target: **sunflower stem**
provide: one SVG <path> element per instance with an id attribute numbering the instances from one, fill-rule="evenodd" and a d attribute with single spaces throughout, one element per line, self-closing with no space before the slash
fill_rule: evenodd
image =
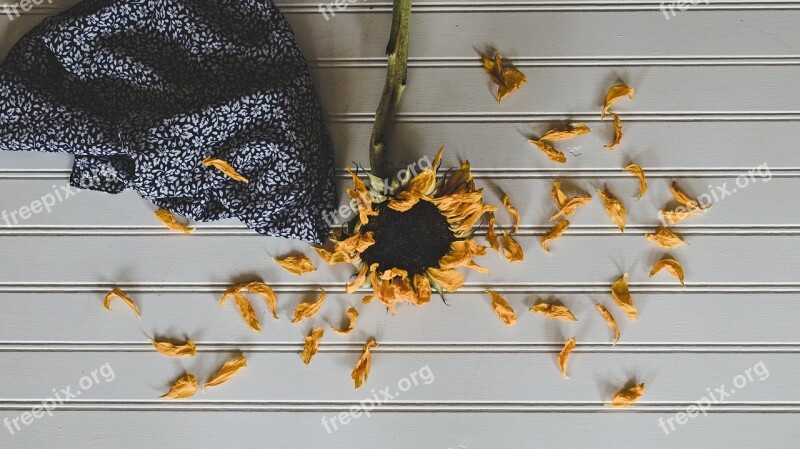
<path id="1" fill-rule="evenodd" d="M 393 173 L 387 158 L 387 143 L 393 123 L 395 114 L 400 102 L 407 80 L 407 72 L 409 33 L 409 28 L 412 0 L 393 0 L 393 16 L 390 36 L 386 51 L 388 64 L 386 79 L 381 100 L 376 113 L 375 121 L 370 141 L 370 162 L 372 173 L 380 178 L 387 178 Z"/>

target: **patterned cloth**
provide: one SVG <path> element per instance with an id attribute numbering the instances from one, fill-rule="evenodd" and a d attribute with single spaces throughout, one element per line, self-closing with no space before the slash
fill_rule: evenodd
<path id="1" fill-rule="evenodd" d="M 208 221 L 236 217 L 259 233 L 320 243 L 329 229 L 323 217 L 335 208 L 335 177 L 332 150 L 307 65 L 294 40 L 291 28 L 270 0 L 86 0 L 63 14 L 49 18 L 26 35 L 0 66 L 0 150 L 64 152 L 76 155 L 70 182 L 73 186 L 114 193 L 131 188 L 158 206 L 198 221 Z M 200 164 L 207 156 L 224 160 L 251 182 L 235 182 L 217 169 Z"/>

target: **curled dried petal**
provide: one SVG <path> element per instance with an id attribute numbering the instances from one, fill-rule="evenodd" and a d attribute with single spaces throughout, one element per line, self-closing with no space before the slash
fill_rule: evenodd
<path id="1" fill-rule="evenodd" d="M 240 174 L 224 160 L 208 157 L 203 160 L 202 164 L 207 167 L 211 166 L 218 169 L 224 174 L 235 181 L 247 183 L 250 181 Z"/>
<path id="2" fill-rule="evenodd" d="M 690 210 L 702 210 L 701 206 L 697 201 L 693 199 L 687 194 L 681 190 L 677 183 L 673 181 L 670 187 L 670 191 L 677 202 L 684 206 Z"/>
<path id="3" fill-rule="evenodd" d="M 341 252 L 337 251 L 333 252 L 327 250 L 323 248 L 316 247 L 312 247 L 325 262 L 330 265 L 333 265 L 350 262 L 349 257 L 345 254 Z"/>
<path id="4" fill-rule="evenodd" d="M 175 381 L 168 392 L 160 398 L 177 399 L 183 399 L 193 397 L 197 390 L 198 385 L 195 376 L 188 373 L 186 373 Z"/>
<path id="5" fill-rule="evenodd" d="M 659 245 L 660 247 L 670 249 L 686 244 L 686 242 L 678 235 L 666 227 L 659 227 L 655 233 L 648 233 L 644 235 L 648 240 L 652 241 Z"/>
<path id="6" fill-rule="evenodd" d="M 501 102 L 504 97 L 518 88 L 527 81 L 525 75 L 520 71 L 513 67 L 503 67 L 503 63 L 502 58 L 499 54 L 495 54 L 494 59 L 487 58 L 486 56 L 482 56 L 484 69 L 489 75 L 493 82 L 498 85 L 497 101 Z"/>
<path id="7" fill-rule="evenodd" d="M 559 217 L 563 215 L 572 215 L 576 211 L 577 207 L 584 205 L 590 202 L 592 198 L 590 195 L 585 197 L 575 197 L 571 198 L 565 202 L 559 211 L 554 214 L 550 217 L 550 221 L 554 220 Z"/>
<path id="8" fill-rule="evenodd" d="M 331 329 L 335 332 L 339 334 L 345 335 L 350 333 L 355 327 L 359 314 L 355 308 L 351 307 L 346 312 L 349 319 L 349 322 L 346 328 L 338 329 L 331 326 Z"/>
<path id="9" fill-rule="evenodd" d="M 637 310 L 632 301 L 628 286 L 628 273 L 624 273 L 619 279 L 612 284 L 611 289 L 611 295 L 616 303 L 629 317 L 632 321 L 636 321 L 637 315 Z"/>
<path id="10" fill-rule="evenodd" d="M 464 280 L 463 275 L 454 269 L 439 269 L 431 267 L 427 269 L 427 275 L 446 292 L 454 292 L 463 286 Z"/>
<path id="11" fill-rule="evenodd" d="M 321 308 L 326 298 L 326 291 L 323 289 L 321 289 L 321 294 L 318 300 L 312 303 L 301 303 L 296 306 L 294 313 L 294 317 L 291 323 L 296 323 L 308 318 L 316 314 Z"/>
<path id="12" fill-rule="evenodd" d="M 639 180 L 640 186 L 639 194 L 637 200 L 642 198 L 647 190 L 647 185 L 645 173 L 644 173 L 642 168 L 638 164 L 631 163 L 623 169 L 629 172 L 636 176 Z"/>
<path id="13" fill-rule="evenodd" d="M 508 195 L 504 195 L 502 201 L 504 206 L 513 217 L 514 219 L 514 233 L 516 233 L 519 227 L 521 218 L 520 214 L 514 206 L 510 204 L 510 199 Z"/>
<path id="14" fill-rule="evenodd" d="M 336 244 L 336 252 L 344 253 L 347 254 L 356 252 L 357 253 L 361 253 L 371 246 L 375 244 L 374 236 L 374 232 L 369 231 L 364 233 L 357 233 Z"/>
<path id="15" fill-rule="evenodd" d="M 562 209 L 568 200 L 568 196 L 562 191 L 561 187 L 560 180 L 554 180 L 551 192 L 551 194 L 558 208 Z"/>
<path id="16" fill-rule="evenodd" d="M 352 293 L 359 289 L 359 288 L 365 284 L 368 270 L 368 265 L 364 264 L 359 271 L 357 278 L 353 282 L 346 285 L 346 293 Z"/>
<path id="17" fill-rule="evenodd" d="M 536 146 L 551 160 L 558 163 L 566 163 L 566 156 L 561 152 L 555 149 L 552 145 L 545 141 L 533 139 L 529 139 L 530 143 Z"/>
<path id="18" fill-rule="evenodd" d="M 587 134 L 591 131 L 584 123 L 570 123 L 566 130 L 554 129 L 548 131 L 541 136 L 540 140 L 553 141 L 567 139 Z"/>
<path id="19" fill-rule="evenodd" d="M 627 216 L 626 210 L 623 204 L 606 188 L 606 191 L 597 190 L 597 192 L 600 196 L 603 202 L 605 211 L 612 221 L 623 233 L 625 227 Z"/>
<path id="20" fill-rule="evenodd" d="M 151 343 L 158 352 L 169 357 L 175 357 L 194 356 L 196 353 L 196 346 L 195 342 L 189 339 L 183 344 L 176 345 L 168 342 L 161 342 L 150 339 Z"/>
<path id="21" fill-rule="evenodd" d="M 244 320 L 253 331 L 260 332 L 261 328 L 260 324 L 251 302 L 241 293 L 238 292 L 234 294 L 234 301 Z"/>
<path id="22" fill-rule="evenodd" d="M 265 301 L 274 319 L 279 319 L 276 313 L 277 303 L 277 298 L 273 289 L 265 283 L 256 281 L 247 284 L 245 288 L 248 292 L 260 295 Z"/>
<path id="23" fill-rule="evenodd" d="M 302 350 L 301 358 L 304 364 L 308 365 L 313 357 L 318 352 L 319 341 L 324 334 L 324 330 L 320 327 L 313 329 L 305 339 L 303 351 Z"/>
<path id="24" fill-rule="evenodd" d="M 610 114 L 614 120 L 614 128 L 615 134 L 614 139 L 611 143 L 603 146 L 611 150 L 612 150 L 621 143 L 623 136 L 622 126 L 622 122 L 620 118 L 616 113 L 610 112 Z"/>
<path id="25" fill-rule="evenodd" d="M 689 218 L 694 215 L 703 213 L 702 209 L 679 210 L 680 209 L 672 211 L 668 210 L 661 210 L 660 213 L 662 216 L 665 223 L 669 225 L 673 225 L 681 222 Z"/>
<path id="26" fill-rule="evenodd" d="M 134 311 L 137 317 L 141 318 L 140 312 L 137 306 L 133 300 L 129 297 L 119 288 L 115 287 L 112 291 L 107 294 L 104 299 L 104 306 L 107 310 L 111 310 L 110 304 L 112 297 L 118 297 Z"/>
<path id="27" fill-rule="evenodd" d="M 273 259 L 279 266 L 292 273 L 299 275 L 310 272 L 313 272 L 317 270 L 310 258 L 303 256 L 291 256 L 280 259 Z"/>
<path id="28" fill-rule="evenodd" d="M 510 306 L 508 302 L 494 290 L 486 290 L 490 295 L 492 299 L 492 306 L 495 312 L 498 316 L 505 324 L 507 326 L 515 325 L 517 318 L 514 309 Z"/>
<path id="29" fill-rule="evenodd" d="M 549 249 L 547 243 L 548 241 L 558 239 L 565 231 L 569 227 L 570 223 L 567 219 L 561 219 L 544 235 L 541 238 L 541 245 L 544 251 L 549 253 Z"/>
<path id="30" fill-rule="evenodd" d="M 531 312 L 540 314 L 548 318 L 570 321 L 578 321 L 569 308 L 563 305 L 547 303 L 537 303 L 529 309 Z"/>
<path id="31" fill-rule="evenodd" d="M 624 84 L 619 84 L 612 87 L 607 91 L 604 103 L 604 106 L 601 112 L 601 117 L 604 117 L 610 107 L 618 100 L 626 96 L 633 99 L 636 91 L 632 88 Z"/>
<path id="32" fill-rule="evenodd" d="M 387 206 L 392 209 L 400 212 L 404 212 L 409 210 L 420 201 L 420 197 L 408 191 L 399 192 L 391 198 Z"/>
<path id="33" fill-rule="evenodd" d="M 524 254 L 522 248 L 516 240 L 504 230 L 503 233 L 502 244 L 503 254 L 506 259 L 511 263 L 518 262 L 522 262 L 524 258 Z"/>
<path id="34" fill-rule="evenodd" d="M 367 381 L 371 367 L 371 349 L 379 345 L 372 337 L 364 344 L 361 357 L 358 360 L 351 374 L 351 378 L 354 380 L 355 388 L 358 389 Z"/>
<path id="35" fill-rule="evenodd" d="M 238 358 L 227 362 L 211 377 L 211 379 L 204 385 L 204 389 L 211 386 L 216 386 L 226 382 L 232 378 L 238 371 L 247 366 L 247 361 L 245 355 Z"/>
<path id="36" fill-rule="evenodd" d="M 499 241 L 496 232 L 494 228 L 495 221 L 495 217 L 494 213 L 489 213 L 488 227 L 487 232 L 485 238 L 487 242 L 495 251 L 499 251 Z"/>
<path id="37" fill-rule="evenodd" d="M 672 258 L 664 258 L 655 263 L 650 272 L 649 276 L 651 277 L 658 273 L 660 270 L 665 269 L 669 273 L 679 280 L 682 285 L 684 285 L 684 273 L 682 267 L 678 261 Z"/>
<path id="38" fill-rule="evenodd" d="M 622 389 L 613 396 L 611 401 L 608 405 L 615 407 L 623 407 L 632 405 L 644 394 L 645 388 L 644 383 L 643 383 L 627 389 Z"/>
<path id="39" fill-rule="evenodd" d="M 574 349 L 576 344 L 575 338 L 570 338 L 566 343 L 558 355 L 558 362 L 559 368 L 562 374 L 565 378 L 569 378 L 566 374 L 566 369 L 569 357 L 571 353 Z"/>
<path id="40" fill-rule="evenodd" d="M 615 336 L 614 344 L 615 346 L 621 335 L 616 322 L 612 315 L 603 305 L 599 304 L 595 304 L 596 308 L 604 319 L 607 324 L 614 332 Z"/>
<path id="41" fill-rule="evenodd" d="M 432 294 L 430 283 L 427 277 L 419 274 L 415 274 L 413 280 L 413 286 L 416 293 L 416 298 L 414 302 L 415 305 L 420 306 L 429 302 L 431 298 Z"/>
<path id="42" fill-rule="evenodd" d="M 174 215 L 170 211 L 163 209 L 159 209 L 155 211 L 155 214 L 160 221 L 169 229 L 175 231 L 182 232 L 188 234 L 194 232 L 195 228 L 188 227 L 182 223 L 178 222 Z"/>

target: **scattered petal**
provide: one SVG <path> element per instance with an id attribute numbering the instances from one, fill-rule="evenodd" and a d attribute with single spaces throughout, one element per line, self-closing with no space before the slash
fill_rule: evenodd
<path id="1" fill-rule="evenodd" d="M 291 256 L 280 259 L 273 259 L 278 265 L 290 272 L 299 275 L 310 272 L 313 272 L 317 270 L 310 258 L 303 256 Z"/>
<path id="2" fill-rule="evenodd" d="M 603 202 L 606 213 L 611 219 L 613 223 L 617 225 L 619 229 L 623 232 L 625 227 L 627 215 L 624 205 L 606 188 L 606 191 L 597 190 L 597 192 L 600 196 Z"/>
<path id="3" fill-rule="evenodd" d="M 324 331 L 321 327 L 313 329 L 305 339 L 304 346 L 301 357 L 304 364 L 308 365 L 313 357 L 318 352 L 319 341 L 323 335 Z"/>
<path id="4" fill-rule="evenodd" d="M 351 374 L 351 378 L 354 380 L 355 388 L 358 389 L 367 381 L 371 367 L 371 349 L 379 345 L 372 337 L 364 345 L 362 354 L 355 366 Z"/>
<path id="5" fill-rule="evenodd" d="M 506 259 L 511 263 L 518 262 L 522 262 L 524 258 L 524 254 L 522 248 L 516 240 L 504 230 L 503 233 L 502 244 L 503 254 Z"/>
<path id="6" fill-rule="evenodd" d="M 491 290 L 486 290 L 492 298 L 492 307 L 500 319 L 504 322 L 507 327 L 515 324 L 517 319 L 515 312 L 508 302 L 495 291 Z"/>
<path id="7" fill-rule="evenodd" d="M 689 218 L 694 215 L 703 213 L 704 211 L 701 209 L 697 209 L 681 210 L 680 206 L 677 210 L 672 211 L 668 210 L 661 210 L 660 213 L 663 218 L 665 224 L 672 225 L 677 224 Z"/>
<path id="8" fill-rule="evenodd" d="M 321 308 L 326 298 L 326 294 L 325 290 L 321 290 L 321 295 L 318 300 L 312 303 L 301 303 L 296 306 L 294 313 L 294 317 L 291 323 L 296 323 L 308 318 L 316 314 Z"/>
<path id="9" fill-rule="evenodd" d="M 163 209 L 159 209 L 154 213 L 160 221 L 169 229 L 175 231 L 182 232 L 188 234 L 193 232 L 196 228 L 191 228 L 177 221 L 175 217 L 170 211 Z"/>
<path id="10" fill-rule="evenodd" d="M 620 117 L 616 114 L 612 112 L 608 113 L 610 114 L 614 120 L 614 127 L 615 135 L 614 140 L 609 144 L 603 146 L 610 149 L 608 150 L 612 150 L 620 144 L 623 137 L 622 124 Z"/>
<path id="11" fill-rule="evenodd" d="M 346 312 L 349 319 L 349 322 L 346 328 L 338 329 L 332 326 L 331 325 L 331 329 L 335 332 L 339 334 L 345 335 L 350 333 L 355 327 L 359 314 L 355 308 L 351 307 Z"/>
<path id="12" fill-rule="evenodd" d="M 251 302 L 241 293 L 238 292 L 234 294 L 234 302 L 244 320 L 253 331 L 260 332 L 261 330 L 260 324 Z"/>
<path id="13" fill-rule="evenodd" d="M 370 268 L 365 264 L 363 264 L 357 276 L 356 280 L 346 285 L 346 293 L 350 294 L 354 292 L 364 285 L 366 281 L 368 268 Z"/>
<path id="14" fill-rule="evenodd" d="M 612 87 L 607 91 L 604 103 L 604 106 L 601 113 L 601 117 L 604 117 L 608 111 L 611 105 L 621 98 L 627 96 L 633 100 L 635 93 L 635 89 L 631 88 L 624 84 L 619 84 Z"/>
<path id="15" fill-rule="evenodd" d="M 591 130 L 584 123 L 571 123 L 566 130 L 553 129 L 548 131 L 541 136 L 540 140 L 553 141 L 567 139 L 582 135 L 588 134 Z"/>
<path id="16" fill-rule="evenodd" d="M 647 190 L 647 184 L 645 175 L 641 167 L 637 164 L 631 163 L 623 169 L 629 172 L 636 176 L 639 180 L 640 184 L 640 190 L 637 199 L 641 199 Z"/>
<path id="17" fill-rule="evenodd" d="M 554 220 L 559 217 L 563 215 L 572 215 L 576 211 L 577 207 L 584 205 L 590 202 L 592 198 L 591 196 L 581 197 L 575 197 L 571 198 L 565 202 L 559 211 L 554 214 L 550 217 L 550 221 Z"/>
<path id="18" fill-rule="evenodd" d="M 560 163 L 566 163 L 566 159 L 565 154 L 557 150 L 551 145 L 547 142 L 542 140 L 529 139 L 530 143 L 536 146 L 550 159 L 555 162 Z"/>
<path id="19" fill-rule="evenodd" d="M 558 355 L 558 365 L 560 370 L 562 374 L 565 378 L 569 378 L 566 374 L 566 369 L 569 357 L 572 351 L 575 347 L 576 342 L 575 338 L 570 338 L 566 343 Z"/>
<path id="20" fill-rule="evenodd" d="M 664 269 L 673 276 L 679 280 L 682 285 L 684 285 L 684 273 L 682 267 L 678 261 L 672 258 L 665 258 L 658 261 L 652 268 L 650 272 L 649 276 L 652 277 L 656 274 L 662 269 Z"/>
<path id="21" fill-rule="evenodd" d="M 250 181 L 240 174 L 224 160 L 208 157 L 202 161 L 202 164 L 207 167 L 211 166 L 218 169 L 224 174 L 235 181 L 247 183 Z"/>
<path id="22" fill-rule="evenodd" d="M 577 321 L 576 317 L 573 314 L 568 307 L 559 304 L 543 303 L 538 303 L 531 307 L 529 310 L 534 313 L 538 313 L 548 318 L 570 321 Z"/>
<path id="23" fill-rule="evenodd" d="M 277 298 L 273 288 L 262 282 L 251 282 L 244 287 L 248 292 L 260 295 L 265 301 L 274 319 L 279 319 L 276 313 L 277 303 Z"/>
<path id="24" fill-rule="evenodd" d="M 521 85 L 527 81 L 525 75 L 520 71 L 513 67 L 509 67 L 503 68 L 502 58 L 499 54 L 495 54 L 494 59 L 492 59 L 482 56 L 484 68 L 494 83 L 498 85 L 497 101 L 501 102 L 504 97 L 513 91 L 518 89 Z"/>
<path id="25" fill-rule="evenodd" d="M 698 202 L 681 190 L 677 183 L 673 181 L 671 184 L 670 189 L 671 192 L 676 201 L 690 210 L 702 210 Z"/>
<path id="26" fill-rule="evenodd" d="M 570 223 L 567 219 L 561 219 L 544 235 L 541 238 L 541 245 L 544 251 L 549 253 L 549 249 L 547 243 L 548 241 L 558 239 L 565 231 L 569 227 Z"/>
<path id="27" fill-rule="evenodd" d="M 515 207 L 511 205 L 509 196 L 505 194 L 502 200 L 504 206 L 513 217 L 514 219 L 514 233 L 516 233 L 519 227 L 521 218 L 520 214 Z"/>
<path id="28" fill-rule="evenodd" d="M 247 361 L 245 355 L 238 358 L 227 362 L 211 377 L 211 379 L 204 385 L 204 389 L 211 386 L 216 386 L 225 383 L 237 373 L 241 369 L 247 366 Z"/>
<path id="29" fill-rule="evenodd" d="M 568 200 L 568 196 L 561 190 L 560 180 L 554 180 L 552 189 L 551 194 L 559 210 L 562 209 Z"/>
<path id="30" fill-rule="evenodd" d="M 495 221 L 495 217 L 494 213 L 490 213 L 489 215 L 487 232 L 485 238 L 487 242 L 495 251 L 499 251 L 499 241 L 496 232 L 494 228 Z"/>
<path id="31" fill-rule="evenodd" d="M 655 233 L 648 233 L 644 235 L 647 239 L 656 243 L 663 248 L 671 249 L 686 244 L 686 242 L 678 235 L 673 232 L 668 228 L 664 227 L 659 227 Z"/>
<path id="32" fill-rule="evenodd" d="M 160 342 L 151 340 L 151 343 L 159 353 L 167 356 L 174 357 L 194 356 L 196 353 L 196 343 L 190 339 L 183 344 L 177 345 L 167 342 Z"/>
<path id="33" fill-rule="evenodd" d="M 643 383 L 636 386 L 626 389 L 621 390 L 614 395 L 611 401 L 608 405 L 614 407 L 625 407 L 633 404 L 644 394 L 645 386 Z"/>
<path id="34" fill-rule="evenodd" d="M 615 336 L 614 345 L 617 343 L 621 335 L 615 320 L 611 314 L 603 305 L 599 304 L 595 304 L 596 308 L 604 319 L 607 324 L 614 332 Z"/>
<path id="35" fill-rule="evenodd" d="M 186 373 L 175 381 L 169 391 L 160 398 L 177 399 L 183 399 L 193 397 L 197 390 L 198 385 L 195 376 L 188 373 Z"/>
<path id="36" fill-rule="evenodd" d="M 624 273 L 623 276 L 613 283 L 611 287 L 611 295 L 618 306 L 628 315 L 631 320 L 635 322 L 637 317 L 637 310 L 633 303 L 628 287 L 628 273 Z"/>
<path id="37" fill-rule="evenodd" d="M 120 288 L 116 287 L 105 296 L 104 302 L 104 306 L 107 310 L 111 310 L 110 303 L 112 298 L 116 296 L 120 298 L 124 302 L 134 311 L 138 318 L 142 318 L 138 308 L 133 300 L 129 297 L 120 289 Z"/>

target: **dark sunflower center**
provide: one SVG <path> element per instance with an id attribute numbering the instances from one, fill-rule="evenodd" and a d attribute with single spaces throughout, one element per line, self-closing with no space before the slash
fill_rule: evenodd
<path id="1" fill-rule="evenodd" d="M 387 203 L 381 204 L 378 208 L 379 215 L 370 217 L 369 224 L 363 227 L 362 232 L 373 231 L 375 243 L 362 253 L 362 259 L 368 265 L 378 262 L 380 270 L 395 268 L 406 270 L 411 275 L 424 273 L 428 267 L 438 267 L 438 261 L 449 251 L 451 243 L 456 239 L 449 227 L 447 220 L 439 211 L 436 206 L 426 201 L 420 201 L 406 212 L 399 212 L 389 208 Z"/>

